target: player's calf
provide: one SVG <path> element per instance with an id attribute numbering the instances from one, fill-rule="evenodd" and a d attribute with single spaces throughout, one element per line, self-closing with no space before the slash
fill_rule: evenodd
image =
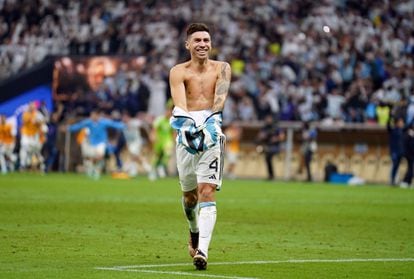
<path id="1" fill-rule="evenodd" d="M 190 236 L 188 246 L 189 255 L 193 258 L 196 254 L 196 253 L 198 246 L 199 236 L 199 232 L 195 233 L 194 233 L 190 231 Z"/>

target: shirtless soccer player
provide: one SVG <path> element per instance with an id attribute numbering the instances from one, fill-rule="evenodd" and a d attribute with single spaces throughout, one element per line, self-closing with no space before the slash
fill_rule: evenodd
<path id="1" fill-rule="evenodd" d="M 172 127 L 177 131 L 176 146 L 177 165 L 180 183 L 183 194 L 183 206 L 190 230 L 189 251 L 196 269 L 203 270 L 207 267 L 208 250 L 216 219 L 216 209 L 215 192 L 220 189 L 222 181 L 223 160 L 225 137 L 221 131 L 222 119 L 222 112 L 230 84 L 231 74 L 231 69 L 228 63 L 208 59 L 211 46 L 211 39 L 209 29 L 204 23 L 194 23 L 188 26 L 185 46 L 191 56 L 190 61 L 174 66 L 170 72 L 170 82 L 171 92 L 174 104 L 173 114 L 170 120 Z"/>

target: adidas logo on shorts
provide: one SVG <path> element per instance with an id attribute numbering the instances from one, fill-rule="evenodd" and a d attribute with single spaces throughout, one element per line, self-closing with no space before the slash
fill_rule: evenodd
<path id="1" fill-rule="evenodd" d="M 216 178 L 215 174 L 213 174 L 213 175 L 208 178 L 214 180 L 216 179 Z"/>

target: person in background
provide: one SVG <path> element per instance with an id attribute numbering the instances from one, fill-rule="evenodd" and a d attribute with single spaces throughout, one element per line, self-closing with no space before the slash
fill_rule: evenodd
<path id="1" fill-rule="evenodd" d="M 228 165 L 226 173 L 227 173 L 228 178 L 233 179 L 237 178 L 234 172 L 238 159 L 240 151 L 240 142 L 242 134 L 242 128 L 235 122 L 231 122 L 224 132 L 226 137 L 227 144 L 226 151 L 227 165 Z"/>
<path id="2" fill-rule="evenodd" d="M 107 128 L 113 128 L 119 130 L 125 129 L 125 125 L 121 122 L 101 117 L 100 110 L 93 110 L 88 118 L 67 127 L 69 132 L 76 132 L 85 129 L 85 138 L 82 144 L 82 155 L 87 165 L 85 166 L 87 175 L 95 179 L 99 179 L 104 166 L 104 159 L 106 147 L 108 140 L 108 135 Z"/>
<path id="3" fill-rule="evenodd" d="M 404 134 L 404 128 L 405 124 L 404 117 L 400 116 L 393 118 L 390 114 L 387 124 L 387 129 L 389 137 L 389 147 L 390 155 L 392 163 L 390 174 L 390 185 L 396 185 L 396 178 L 401 161 L 404 155 L 404 148 L 403 144 Z"/>
<path id="4" fill-rule="evenodd" d="M 48 127 L 46 136 L 46 140 L 42 151 L 45 156 L 45 172 L 51 171 L 55 163 L 59 156 L 58 141 L 58 133 L 59 125 L 64 109 L 64 104 L 58 103 L 55 111 L 51 115 L 49 120 L 47 124 Z M 47 111 L 43 111 L 42 114 L 45 115 Z M 49 118 L 49 115 L 46 116 Z"/>
<path id="5" fill-rule="evenodd" d="M 7 121 L 6 115 L 0 115 L 0 165 L 2 174 L 6 174 L 9 171 L 14 171 L 16 161 L 17 157 L 14 153 L 15 144 L 17 131 L 15 126 L 11 123 Z"/>
<path id="6" fill-rule="evenodd" d="M 128 152 L 131 162 L 128 162 L 128 175 L 132 177 L 137 175 L 137 164 L 141 165 L 141 166 L 148 175 L 150 175 L 151 167 L 147 160 L 147 158 L 142 154 L 142 150 L 144 142 L 143 136 L 140 129 L 148 130 L 147 125 L 143 120 L 137 117 L 131 117 L 128 111 L 125 111 L 122 116 L 122 120 L 126 126 L 123 132 Z"/>
<path id="7" fill-rule="evenodd" d="M 407 169 L 403 180 L 400 184 L 401 189 L 402 188 L 410 188 L 412 182 L 414 169 L 414 120 L 404 128 L 403 145 L 404 158 L 407 160 Z"/>
<path id="8" fill-rule="evenodd" d="M 43 152 L 45 155 L 45 172 L 50 172 L 58 156 L 59 150 L 58 152 L 57 143 L 58 125 L 60 116 L 58 112 L 52 112 L 50 120 L 48 124 L 48 130 L 45 143 L 43 146 Z"/>
<path id="9" fill-rule="evenodd" d="M 28 105 L 27 110 L 23 113 L 22 118 L 21 134 L 20 149 L 20 169 L 23 170 L 29 167 L 33 167 L 36 162 L 42 172 L 45 170 L 44 159 L 41 153 L 42 147 L 46 139 L 47 127 L 46 121 L 42 113 L 39 112 L 34 101 Z"/>
<path id="10" fill-rule="evenodd" d="M 105 165 L 104 172 L 106 173 L 108 170 L 105 168 L 109 166 L 108 162 L 112 156 L 115 160 L 116 170 L 113 175 L 117 173 L 120 174 L 122 173 L 123 165 L 123 161 L 121 157 L 121 153 L 126 145 L 126 141 L 125 137 L 124 130 L 119 130 L 111 128 L 108 128 L 108 139 L 105 152 Z M 123 117 L 119 111 L 114 110 L 107 117 L 117 122 L 123 121 Z"/>
<path id="11" fill-rule="evenodd" d="M 168 104 L 166 109 L 164 115 L 159 116 L 154 120 L 153 124 L 153 128 L 151 134 L 151 139 L 153 147 L 153 151 L 154 157 L 152 165 L 152 169 L 149 177 L 151 181 L 159 177 L 163 177 L 167 176 L 168 172 L 168 163 L 171 157 L 173 149 L 173 130 L 170 125 L 169 120 L 171 116 L 172 104 Z"/>
<path id="12" fill-rule="evenodd" d="M 304 122 L 303 121 L 303 125 L 301 138 L 302 142 L 301 151 L 301 159 L 299 167 L 299 173 L 303 173 L 302 172 L 304 166 L 306 168 L 307 180 L 309 182 L 313 180 L 312 175 L 311 169 L 311 165 L 312 157 L 317 148 L 316 137 L 317 139 L 317 130 L 314 126 L 313 128 L 308 121 Z"/>
<path id="13" fill-rule="evenodd" d="M 281 144 L 285 139 L 285 134 L 283 130 L 278 127 L 278 123 L 271 114 L 265 115 L 265 121 L 264 125 L 259 132 L 258 136 L 258 140 L 259 146 L 258 144 L 257 150 L 259 153 L 263 152 L 265 156 L 266 165 L 268 174 L 267 180 L 272 180 L 275 178 L 275 174 L 273 166 L 273 157 L 280 153 L 281 148 Z"/>
<path id="14" fill-rule="evenodd" d="M 389 105 L 383 102 L 380 102 L 376 109 L 377 120 L 379 125 L 384 126 L 386 126 L 389 120 L 390 114 L 391 109 L 390 109 Z"/>

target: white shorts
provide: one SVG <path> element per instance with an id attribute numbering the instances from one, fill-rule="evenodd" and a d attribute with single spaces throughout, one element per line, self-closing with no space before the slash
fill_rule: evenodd
<path id="1" fill-rule="evenodd" d="M 13 154 L 15 146 L 15 144 L 14 143 L 8 144 L 0 143 L 0 154 L 8 155 Z"/>
<path id="2" fill-rule="evenodd" d="M 191 191 L 197 188 L 198 183 L 208 183 L 215 184 L 217 190 L 220 190 L 222 182 L 223 170 L 223 164 L 225 141 L 224 135 L 220 140 L 220 144 L 217 144 L 206 151 L 194 154 L 189 153 L 182 144 L 177 144 L 176 148 L 177 164 L 181 188 L 183 192 Z"/>
<path id="3" fill-rule="evenodd" d="M 81 144 L 81 148 L 82 156 L 88 158 L 94 158 L 103 157 L 105 154 L 106 145 L 105 143 L 101 143 L 97 145 L 91 145 L 90 143 L 86 142 L 85 142 Z"/>
<path id="4" fill-rule="evenodd" d="M 22 135 L 21 138 L 21 149 L 22 149 L 27 152 L 40 152 L 42 147 L 42 143 L 40 142 L 40 138 L 38 134 L 37 134 L 33 136 Z"/>
<path id="5" fill-rule="evenodd" d="M 134 141 L 132 142 L 127 143 L 127 148 L 130 154 L 132 154 L 134 156 L 139 156 L 141 154 L 142 146 L 142 142 L 140 141 Z"/>

